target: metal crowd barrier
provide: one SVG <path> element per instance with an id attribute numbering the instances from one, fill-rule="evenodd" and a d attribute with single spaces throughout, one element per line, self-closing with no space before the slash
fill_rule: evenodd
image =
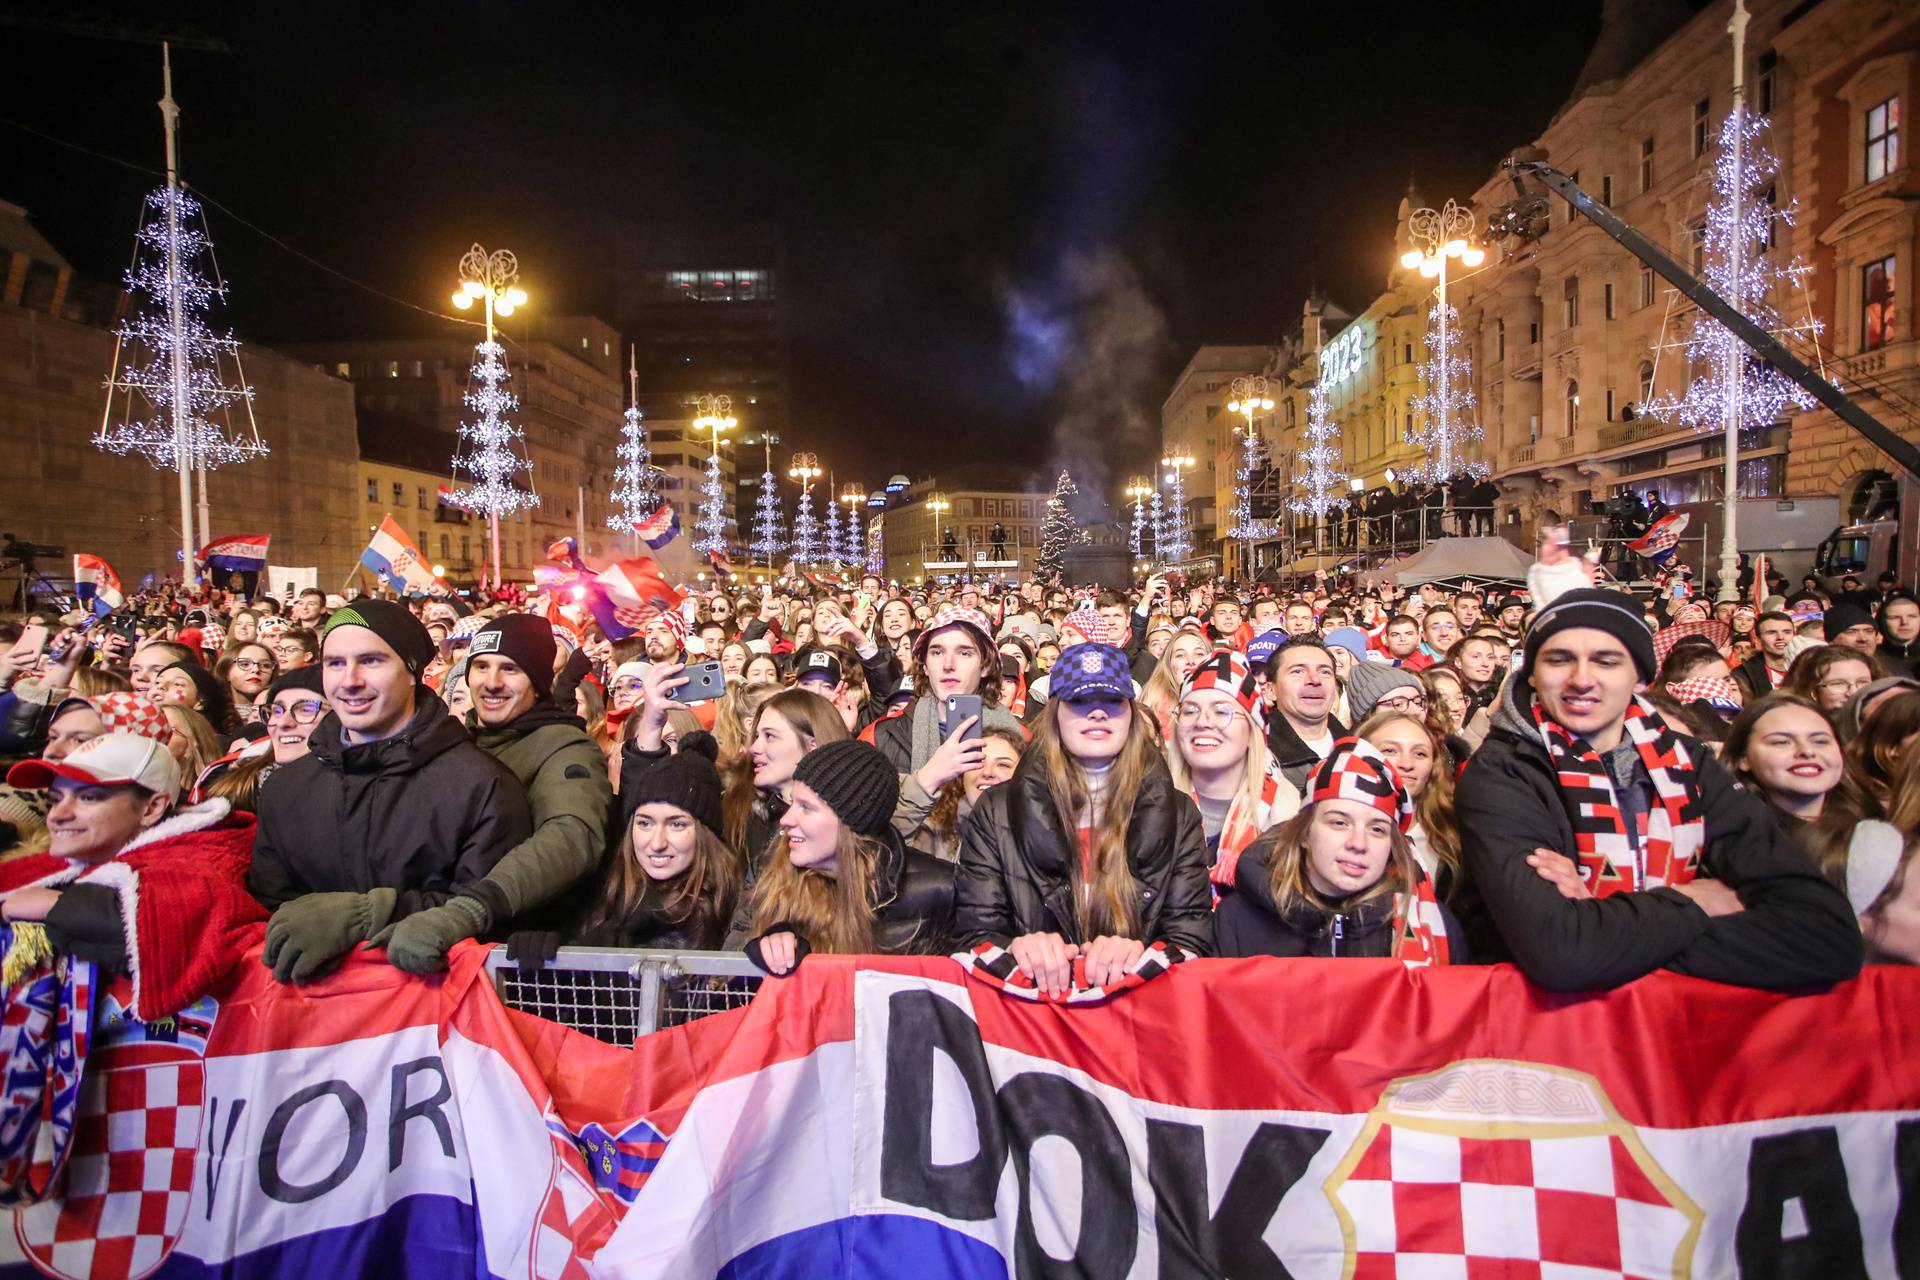
<path id="1" fill-rule="evenodd" d="M 542 970 L 523 972 L 497 947 L 486 960 L 487 972 L 503 1002 L 509 1007 L 554 1021 L 613 1045 L 631 1046 L 639 1037 L 749 1004 L 764 974 L 742 953 L 565 947 Z"/>

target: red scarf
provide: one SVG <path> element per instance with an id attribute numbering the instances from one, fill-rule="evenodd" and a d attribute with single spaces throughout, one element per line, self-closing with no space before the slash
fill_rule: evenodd
<path id="1" fill-rule="evenodd" d="M 1394 957 L 1410 968 L 1451 964 L 1446 925 L 1429 878 L 1421 873 L 1413 891 L 1396 894 L 1394 926 Z"/>
<path id="2" fill-rule="evenodd" d="M 1695 766 L 1682 739 L 1673 733 L 1652 706 L 1637 696 L 1626 712 L 1624 731 L 1654 783 L 1655 797 L 1637 844 L 1628 835 L 1610 776 L 1594 747 L 1548 718 L 1536 700 L 1532 713 L 1555 770 L 1576 840 L 1575 858 L 1589 891 L 1596 897 L 1686 884 L 1695 878 L 1705 841 L 1705 828 L 1695 780 Z"/>

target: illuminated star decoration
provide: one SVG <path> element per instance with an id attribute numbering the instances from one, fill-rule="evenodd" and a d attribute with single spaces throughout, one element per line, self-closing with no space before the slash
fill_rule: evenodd
<path id="1" fill-rule="evenodd" d="M 1480 480 L 1490 473 L 1486 462 L 1466 458 L 1465 444 L 1483 439 L 1483 429 L 1471 419 L 1478 402 L 1471 388 L 1471 361 L 1462 342 L 1458 311 L 1450 304 L 1435 304 L 1429 313 L 1425 359 L 1418 368 L 1422 389 L 1411 405 L 1420 424 L 1407 433 L 1407 442 L 1424 450 L 1427 459 L 1407 469 L 1407 478 L 1422 483 L 1441 483 L 1462 470 Z"/>
<path id="2" fill-rule="evenodd" d="M 697 403 L 699 415 L 692 425 L 695 431 L 707 433 L 709 451 L 700 488 L 702 500 L 695 526 L 698 535 L 692 544 L 694 550 L 704 557 L 729 550 L 728 530 L 729 522 L 725 510 L 725 494 L 719 457 L 719 435 L 737 424 L 731 413 L 731 397 L 721 396 L 699 396 Z"/>
<path id="3" fill-rule="evenodd" d="M 797 503 L 793 526 L 793 539 L 792 543 L 793 559 L 804 567 L 813 567 L 819 560 L 819 547 L 817 537 L 817 524 L 811 508 L 811 489 L 803 487 Z"/>
<path id="4" fill-rule="evenodd" d="M 1767 144 L 1768 122 L 1764 116 L 1750 115 L 1738 100 L 1721 127 L 1703 242 L 1703 278 L 1715 292 L 1756 325 L 1778 336 L 1791 333 L 1815 340 L 1823 328 L 1811 315 L 1805 325 L 1786 325 L 1774 300 L 1780 289 L 1801 284 L 1809 268 L 1798 259 L 1779 265 L 1771 257 L 1777 223 L 1792 224 L 1793 206 L 1776 207 L 1766 199 L 1779 165 Z M 1817 402 L 1809 393 L 1766 363 L 1723 325 L 1702 312 L 1696 313 L 1683 346 L 1688 368 L 1700 370 L 1679 396 L 1659 395 L 1643 407 L 1645 415 L 1681 423 L 1696 431 L 1722 431 L 1731 418 L 1743 429 L 1763 429 L 1777 424 L 1790 407 L 1811 410 Z"/>
<path id="5" fill-rule="evenodd" d="M 115 455 L 142 454 L 158 469 L 179 467 L 180 426 L 185 426 L 186 466 L 208 469 L 245 461 L 270 452 L 250 420 L 253 392 L 239 369 L 239 344 L 230 331 L 216 333 L 207 323 L 210 306 L 225 299 L 226 287 L 214 272 L 211 244 L 199 203 L 183 191 L 161 187 L 147 196 L 136 238 L 135 260 L 124 279 L 135 306 L 116 330 L 116 366 L 108 380 L 110 416 L 115 392 L 125 392 L 124 419 L 99 431 L 94 445 Z M 214 421 L 238 402 L 248 413 L 247 434 L 233 434 Z M 136 394 L 151 412 L 141 416 L 133 403 Z M 231 380 L 222 369 L 223 359 L 233 362 Z"/>
<path id="6" fill-rule="evenodd" d="M 1187 559 L 1192 553 L 1191 528 L 1188 519 L 1184 496 L 1183 467 L 1172 467 L 1171 488 L 1163 515 L 1161 551 L 1163 561 L 1178 562 Z"/>
<path id="7" fill-rule="evenodd" d="M 773 472 L 769 469 L 763 471 L 755 512 L 754 524 L 755 532 L 750 548 L 754 556 L 772 564 L 773 560 L 787 545 L 782 527 L 783 519 L 782 510 Z"/>
<path id="8" fill-rule="evenodd" d="M 616 510 L 605 521 L 610 530 L 628 531 L 657 508 L 660 500 L 656 474 L 651 464 L 648 434 L 639 405 L 630 403 L 625 412 L 620 442 L 616 450 L 618 462 L 611 498 Z"/>

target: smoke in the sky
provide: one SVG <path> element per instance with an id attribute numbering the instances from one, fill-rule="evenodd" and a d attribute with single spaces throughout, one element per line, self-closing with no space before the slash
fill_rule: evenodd
<path id="1" fill-rule="evenodd" d="M 1065 467 L 1084 496 L 1112 505 L 1115 460 L 1144 455 L 1157 448 L 1158 410 L 1165 388 L 1159 384 L 1169 335 L 1167 319 L 1147 291 L 1138 271 L 1116 249 L 1068 250 L 1059 263 L 1049 298 L 1010 287 L 1005 298 L 1010 361 L 1022 384 L 1047 397 L 1054 419 L 1049 478 Z"/>

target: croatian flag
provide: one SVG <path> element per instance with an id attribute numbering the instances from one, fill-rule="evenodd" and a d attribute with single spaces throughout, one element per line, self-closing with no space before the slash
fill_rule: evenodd
<path id="1" fill-rule="evenodd" d="M 120 578 L 109 564 L 95 555 L 75 553 L 73 575 L 77 596 L 81 603 L 98 616 L 105 616 L 125 603 Z"/>
<path id="2" fill-rule="evenodd" d="M 465 504 L 458 500 L 455 490 L 445 484 L 437 486 L 437 500 L 440 505 L 461 510 L 466 510 Z"/>
<path id="3" fill-rule="evenodd" d="M 251 534 L 221 538 L 207 544 L 197 555 L 198 560 L 211 568 L 232 572 L 262 572 L 267 564 L 270 534 Z"/>
<path id="4" fill-rule="evenodd" d="M 634 531 L 651 549 L 659 550 L 681 534 L 682 528 L 675 509 L 670 501 L 663 500 L 653 513 L 634 523 Z"/>
<path id="5" fill-rule="evenodd" d="M 684 594 L 666 582 L 657 563 L 649 556 L 615 563 L 596 576 L 589 587 L 586 602 L 609 640 L 624 639 L 638 632 L 656 614 L 671 614 L 679 610 Z"/>
<path id="6" fill-rule="evenodd" d="M 392 590 L 399 593 L 414 591 L 425 593 L 444 588 L 405 531 L 390 515 L 385 517 L 360 558 L 360 563 L 381 577 Z"/>
<path id="7" fill-rule="evenodd" d="M 1640 555 L 1657 566 L 1664 566 L 1672 556 L 1681 535 L 1688 526 L 1691 517 L 1684 513 L 1671 513 L 1654 522 L 1640 537 L 1626 543 L 1627 549 Z"/>

